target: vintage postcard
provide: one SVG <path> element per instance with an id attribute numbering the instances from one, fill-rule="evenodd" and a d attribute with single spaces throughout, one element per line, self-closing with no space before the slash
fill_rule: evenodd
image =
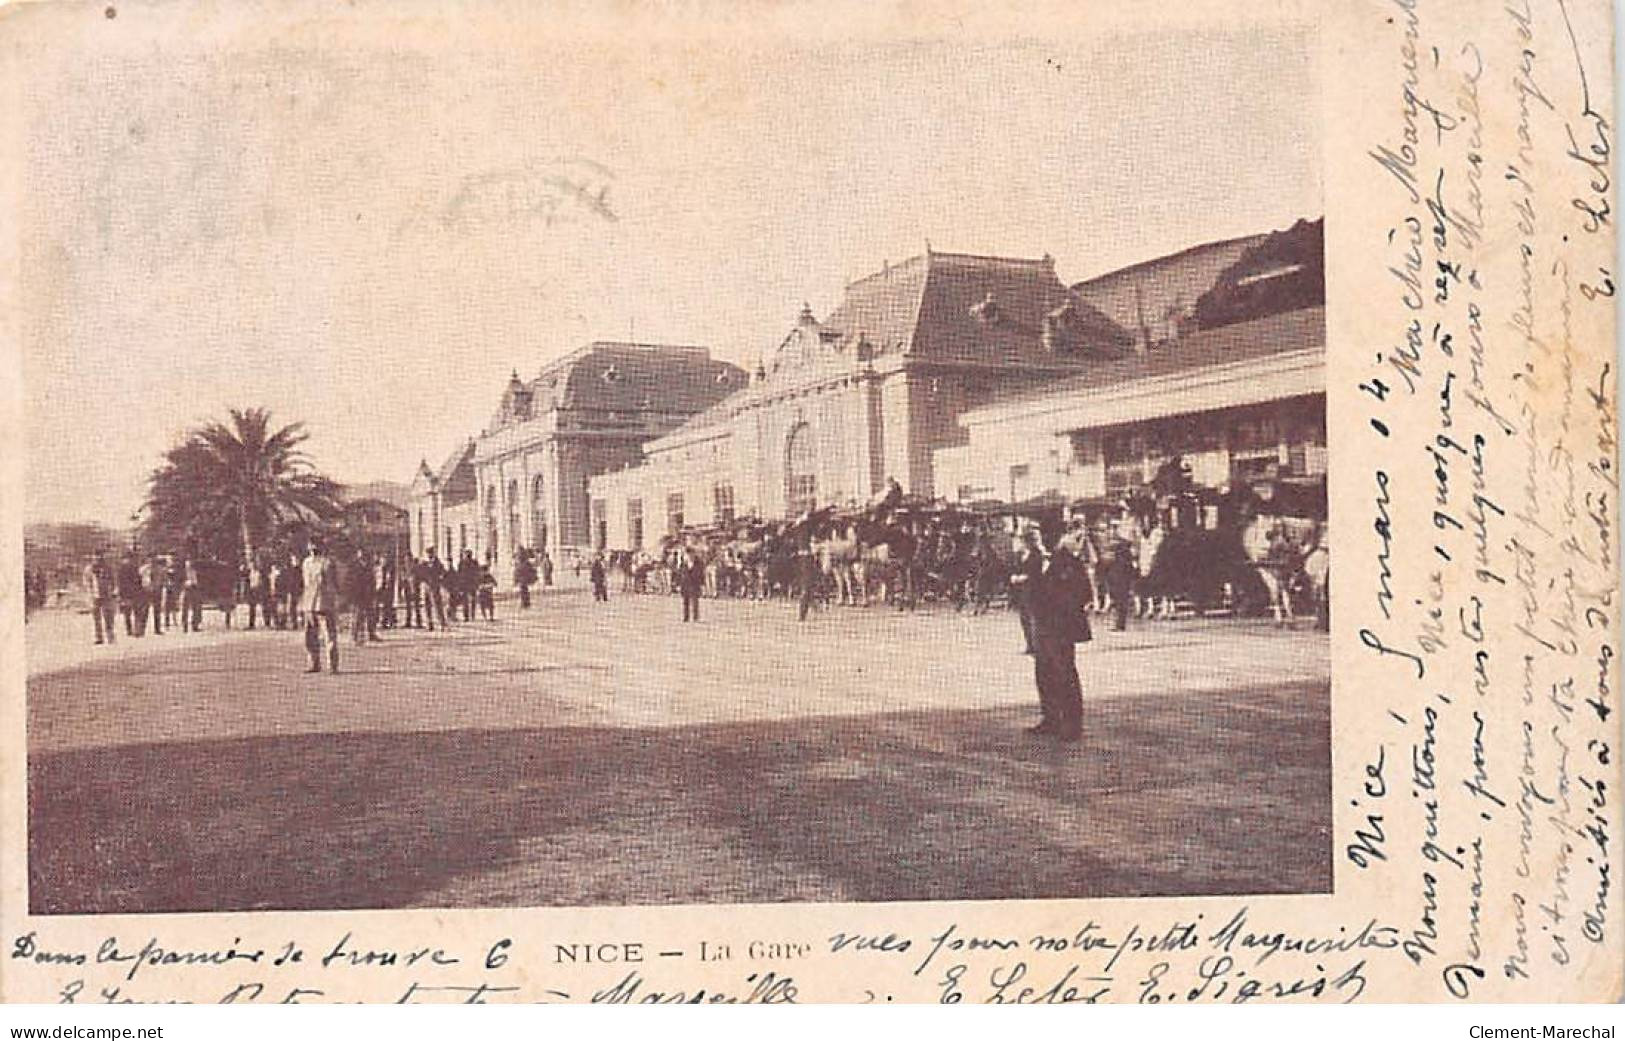
<path id="1" fill-rule="evenodd" d="M 1611 1001 L 1621 997 L 1619 613 L 1613 10 L 1600 0 L 1097 4 L 306 2 L 267 6 L 105 0 L 0 7 L 0 462 L 0 637 L 0 999 L 35 1002 L 928 1002 Z"/>

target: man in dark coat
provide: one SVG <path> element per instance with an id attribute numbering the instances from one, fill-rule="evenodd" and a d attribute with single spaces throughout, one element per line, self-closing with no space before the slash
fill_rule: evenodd
<path id="1" fill-rule="evenodd" d="M 537 580 L 536 569 L 529 551 L 521 550 L 517 552 L 513 580 L 519 592 L 521 609 L 528 609 L 531 605 L 531 587 Z"/>
<path id="2" fill-rule="evenodd" d="M 136 637 L 144 634 L 144 620 L 139 616 L 145 601 L 145 595 L 138 561 L 133 550 L 126 554 L 119 567 L 117 574 L 117 587 L 121 612 L 127 636 Z M 142 621 L 142 626 L 137 626 L 138 619 Z"/>
<path id="3" fill-rule="evenodd" d="M 705 568 L 699 554 L 686 547 L 679 554 L 675 576 L 682 601 L 682 618 L 684 622 L 699 621 L 700 599 L 704 583 Z"/>
<path id="4" fill-rule="evenodd" d="M 426 557 L 418 563 L 417 577 L 423 600 L 423 611 L 427 629 L 433 632 L 437 619 L 442 630 L 446 629 L 448 620 L 443 593 L 443 587 L 449 574 L 444 564 L 439 558 L 435 546 L 428 546 Z"/>
<path id="5" fill-rule="evenodd" d="M 809 540 L 797 554 L 795 559 L 796 583 L 799 591 L 798 621 L 805 621 L 815 605 L 819 595 L 823 574 L 818 557 Z"/>
<path id="6" fill-rule="evenodd" d="M 607 583 L 607 577 L 603 555 L 600 553 L 593 556 L 590 567 L 589 576 L 595 602 L 608 602 Z"/>
<path id="7" fill-rule="evenodd" d="M 1106 569 L 1106 588 L 1111 601 L 1113 614 L 1113 630 L 1125 632 L 1132 605 L 1134 581 L 1138 574 L 1132 547 L 1126 540 L 1118 540 L 1113 548 Z"/>
<path id="8" fill-rule="evenodd" d="M 1082 689 L 1076 666 L 1076 645 L 1093 638 L 1084 608 L 1093 598 L 1085 566 L 1066 548 L 1058 544 L 1061 531 L 1058 525 L 1046 525 L 1041 531 L 1043 563 L 1027 589 L 1028 605 L 1031 613 L 1035 675 L 1043 718 L 1031 731 L 1073 742 L 1081 739 Z"/>
<path id="9" fill-rule="evenodd" d="M 469 622 L 474 620 L 475 599 L 481 576 L 481 568 L 472 550 L 465 549 L 457 569 L 457 584 L 462 612 L 462 621 Z"/>
<path id="10" fill-rule="evenodd" d="M 1033 622 L 1030 606 L 1030 589 L 1033 581 L 1043 569 L 1044 557 L 1038 531 L 1035 527 L 1027 527 L 1022 534 L 1022 545 L 1013 568 L 1010 581 L 1010 599 L 1017 612 L 1023 636 L 1023 654 L 1034 654 Z"/>

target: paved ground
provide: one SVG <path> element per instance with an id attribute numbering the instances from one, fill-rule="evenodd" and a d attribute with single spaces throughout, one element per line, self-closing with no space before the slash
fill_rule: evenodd
<path id="1" fill-rule="evenodd" d="M 1324 636 L 1251 622 L 1165 622 L 1100 637 L 1079 654 L 1086 695 L 1084 743 L 1069 747 L 1030 737 L 1021 729 L 1036 717 L 1030 669 L 1013 617 L 832 609 L 799 626 L 790 605 L 706 601 L 701 625 L 681 626 L 675 598 L 619 597 L 603 606 L 572 590 L 545 597 L 534 610 L 436 633 L 389 633 L 384 644 L 345 650 L 341 675 L 304 676 L 301 638 L 289 633 L 174 634 L 81 652 L 89 617 L 40 615 L 30 622 L 30 905 L 39 912 L 1105 896 L 1329 891 L 1331 881 L 1328 669 Z"/>

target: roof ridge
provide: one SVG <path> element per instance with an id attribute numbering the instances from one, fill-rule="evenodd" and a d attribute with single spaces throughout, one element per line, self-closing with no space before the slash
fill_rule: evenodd
<path id="1" fill-rule="evenodd" d="M 1312 223 L 1324 217 L 1308 218 L 1298 217 L 1284 229 L 1276 228 L 1220 239 L 1196 243 L 1181 249 L 1147 258 L 1133 263 L 1110 269 L 1069 284 L 1068 288 L 1075 288 L 1160 263 L 1203 250 L 1229 246 L 1255 240 L 1259 241 L 1304 222 Z"/>
<path id="2" fill-rule="evenodd" d="M 955 260 L 989 261 L 1017 266 L 1045 269 L 1053 266 L 1054 258 L 1048 255 L 1037 258 L 1020 257 L 1003 255 L 970 253 L 938 250 L 933 250 L 929 256 L 934 260 L 948 259 Z"/>

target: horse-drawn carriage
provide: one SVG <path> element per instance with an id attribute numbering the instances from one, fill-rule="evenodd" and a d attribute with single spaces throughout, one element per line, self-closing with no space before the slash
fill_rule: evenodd
<path id="1" fill-rule="evenodd" d="M 1008 600 L 1020 521 L 1065 520 L 1069 547 L 1083 560 L 1094 581 L 1096 610 L 1109 608 L 1109 566 L 1125 557 L 1133 564 L 1128 591 L 1136 616 L 1168 619 L 1182 612 L 1273 616 L 1283 622 L 1308 613 L 1325 623 L 1328 554 L 1324 532 L 1324 485 L 1244 485 L 1222 491 L 1195 485 L 1178 459 L 1167 464 L 1149 485 L 1107 499 L 1073 500 L 1052 492 L 1022 503 L 957 504 L 895 495 L 863 507 L 819 507 L 791 520 L 768 521 L 747 517 L 666 537 L 654 551 L 624 554 L 618 562 L 637 591 L 668 591 L 670 568 L 681 550 L 701 557 L 708 591 L 713 596 L 753 598 L 798 597 L 810 575 L 816 597 L 833 604 L 911 609 L 936 603 L 979 613 Z"/>
<path id="2" fill-rule="evenodd" d="M 1324 489 L 1305 484 L 1288 490 L 1241 485 L 1222 491 L 1187 484 L 1168 490 L 1154 485 L 1128 492 L 1115 499 L 1076 504 L 1075 511 L 1092 518 L 1086 526 L 1086 564 L 1099 570 L 1116 554 L 1127 553 L 1133 563 L 1131 588 L 1136 616 L 1167 619 L 1187 609 L 1196 614 L 1225 613 L 1241 616 L 1271 615 L 1281 623 L 1308 614 L 1325 626 L 1329 553 L 1326 542 Z"/>

